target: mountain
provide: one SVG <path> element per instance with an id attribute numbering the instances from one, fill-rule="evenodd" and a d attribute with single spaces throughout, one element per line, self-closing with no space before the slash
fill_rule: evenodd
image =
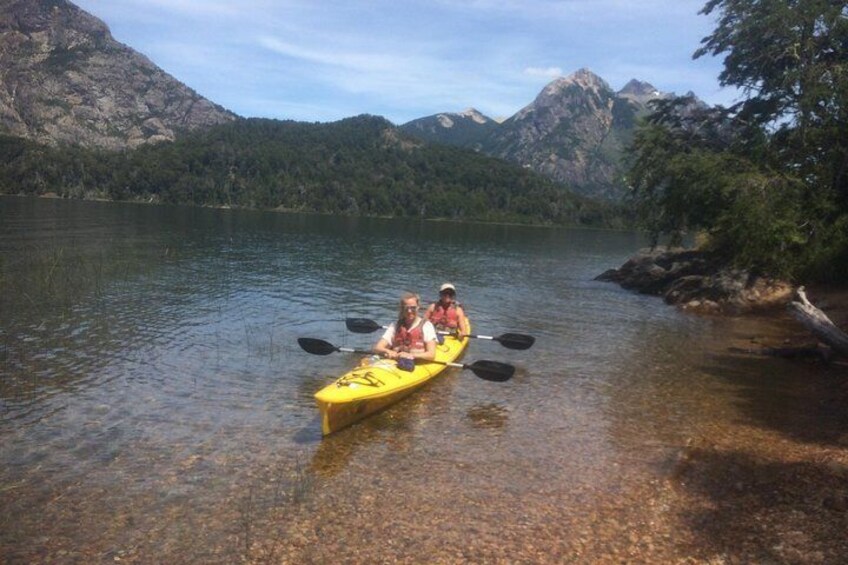
<path id="1" fill-rule="evenodd" d="M 557 79 L 546 86 L 533 102 L 504 122 L 502 131 L 485 142 L 485 152 L 516 162 L 577 189 L 589 190 L 592 195 L 614 197 L 618 171 L 615 161 L 621 150 L 625 131 L 629 131 L 635 123 L 636 108 L 626 99 L 619 98 L 601 78 L 584 68 L 568 77 Z"/>
<path id="2" fill-rule="evenodd" d="M 443 114 L 411 121 L 400 126 L 402 130 L 425 139 L 474 149 L 521 165 L 567 185 L 578 193 L 597 198 L 619 200 L 626 190 L 624 152 L 633 135 L 638 119 L 650 112 L 650 101 L 675 96 L 660 92 L 648 83 L 633 79 L 617 93 L 601 78 L 587 69 L 581 69 L 569 76 L 559 78 L 546 85 L 533 102 L 502 123 L 489 120 L 483 123 L 465 120 L 462 129 L 443 126 L 439 117 L 453 115 Z"/>
<path id="3" fill-rule="evenodd" d="M 645 105 L 650 101 L 667 97 L 668 95 L 662 93 L 649 83 L 641 81 L 632 78 L 618 93 L 618 96 L 628 98 L 637 103 Z"/>
<path id="4" fill-rule="evenodd" d="M 163 141 L 176 141 L 186 134 L 239 120 L 236 115 L 200 96 L 132 49 L 114 40 L 104 23 L 65 0 L 0 0 L 0 133 L 53 145 L 71 144 L 94 149 L 121 150 Z M 604 80 L 585 68 L 547 84 L 532 103 L 501 123 L 472 108 L 460 113 L 442 113 L 409 122 L 398 129 L 419 139 L 466 148 L 511 162 L 561 183 L 582 195 L 616 201 L 626 191 L 624 149 L 632 137 L 638 118 L 648 112 L 650 101 L 670 97 L 644 82 L 633 80 L 615 93 Z"/>
<path id="5" fill-rule="evenodd" d="M 234 114 L 204 98 L 163 71 L 142 55 L 113 39 L 105 23 L 65 0 L 0 0 L 0 132 L 52 144 L 72 143 L 90 147 L 118 149 L 177 138 L 180 133 L 236 120 Z"/>
<path id="6" fill-rule="evenodd" d="M 494 120 L 482 114 L 474 108 L 469 108 L 463 112 L 457 113 L 442 113 L 414 120 L 403 125 L 403 129 L 407 132 L 426 141 L 463 146 L 479 150 L 479 141 L 497 129 L 498 123 Z"/>

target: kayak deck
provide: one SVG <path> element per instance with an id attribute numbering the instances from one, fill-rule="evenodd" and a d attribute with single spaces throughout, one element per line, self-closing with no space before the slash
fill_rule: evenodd
<path id="1" fill-rule="evenodd" d="M 315 395 L 321 417 L 323 435 L 327 435 L 350 425 L 402 399 L 445 370 L 448 366 L 438 363 L 418 361 L 412 371 L 406 371 L 398 368 L 395 360 L 381 359 L 371 362 L 371 357 L 366 357 L 359 366 L 346 373 L 319 391 Z M 445 362 L 454 362 L 463 352 L 467 346 L 469 338 L 459 340 L 452 336 L 444 336 L 443 343 L 436 345 L 436 361 Z"/>

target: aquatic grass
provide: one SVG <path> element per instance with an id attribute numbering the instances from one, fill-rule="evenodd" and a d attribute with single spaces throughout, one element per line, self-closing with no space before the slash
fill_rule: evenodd
<path id="1" fill-rule="evenodd" d="M 16 297 L 24 297 L 28 308 L 42 312 L 67 310 L 83 298 L 89 296 L 99 296 L 103 291 L 105 278 L 113 276 L 119 269 L 107 269 L 107 259 L 101 252 L 93 256 L 72 247 L 59 246 L 45 249 L 36 247 L 23 250 L 17 255 L 17 261 L 0 264 L 0 289 L 5 297 L 3 306 L 5 311 L 13 311 L 14 306 L 20 302 Z"/>
<path id="2" fill-rule="evenodd" d="M 35 395 L 76 380 L 63 364 L 68 358 L 61 353 L 72 350 L 82 331 L 94 341 L 109 342 L 108 317 L 96 316 L 93 327 L 88 325 L 88 314 L 80 315 L 79 310 L 84 309 L 92 313 L 102 312 L 114 298 L 121 300 L 129 292 L 146 292 L 145 285 L 155 284 L 152 274 L 161 262 L 158 257 L 150 261 L 150 253 L 143 249 L 141 253 L 115 246 L 104 249 L 76 239 L 66 241 L 21 245 L 0 255 L 0 312 L 3 318 L 0 333 L 0 365 L 6 378 L 0 380 L 0 397 L 17 404 L 25 404 Z M 165 256 L 173 259 L 176 254 L 169 252 Z"/>
<path id="3" fill-rule="evenodd" d="M 85 300 L 100 299 L 109 291 L 125 285 L 153 279 L 154 271 L 161 266 L 182 261 L 184 256 L 172 246 L 165 246 L 159 254 L 155 250 L 137 249 L 125 249 L 118 246 L 103 249 L 76 240 L 55 244 L 33 244 L 16 250 L 14 255 L 0 256 L 0 304 L 5 312 L 18 312 L 22 309 L 19 298 L 23 296 L 27 310 L 41 313 L 66 311 Z"/>

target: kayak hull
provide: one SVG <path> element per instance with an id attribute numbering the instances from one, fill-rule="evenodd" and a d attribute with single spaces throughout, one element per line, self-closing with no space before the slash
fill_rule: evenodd
<path id="1" fill-rule="evenodd" d="M 406 371 L 399 368 L 394 360 L 380 359 L 372 362 L 370 357 L 365 357 L 357 367 L 346 373 L 316 393 L 315 397 L 321 417 L 323 436 L 344 428 L 399 401 L 415 391 L 448 368 L 441 363 L 417 362 L 413 371 Z M 443 343 L 437 344 L 435 360 L 443 363 L 455 361 L 464 351 L 468 343 L 468 338 L 459 340 L 452 336 L 444 336 Z"/>

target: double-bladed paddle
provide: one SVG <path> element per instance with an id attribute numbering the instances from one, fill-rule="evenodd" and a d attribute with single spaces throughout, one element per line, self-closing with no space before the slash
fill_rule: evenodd
<path id="1" fill-rule="evenodd" d="M 512 378 L 515 370 L 513 366 L 499 362 L 487 360 L 479 360 L 469 364 L 431 360 L 427 360 L 426 363 L 434 363 L 447 366 L 470 370 L 478 377 L 484 380 L 495 382 L 503 382 Z M 327 355 L 337 352 L 371 354 L 371 351 L 344 347 L 338 347 L 324 340 L 313 338 L 298 338 L 298 344 L 306 352 L 317 355 Z"/>
<path id="2" fill-rule="evenodd" d="M 530 348 L 535 342 L 535 338 L 530 335 L 515 333 L 507 333 L 497 336 L 492 336 L 473 334 L 467 335 L 466 337 L 478 339 L 491 340 L 498 342 L 505 347 L 516 350 L 525 350 Z M 354 333 L 372 333 L 385 327 L 372 320 L 364 318 L 346 318 L 345 322 L 347 329 Z M 447 335 L 451 332 L 439 332 Z"/>

